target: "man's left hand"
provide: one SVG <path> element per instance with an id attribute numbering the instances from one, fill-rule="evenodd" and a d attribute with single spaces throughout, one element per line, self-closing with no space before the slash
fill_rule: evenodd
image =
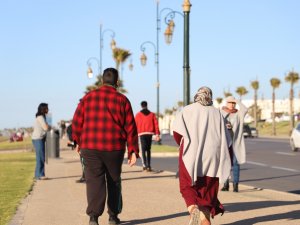
<path id="1" fill-rule="evenodd" d="M 156 142 L 160 141 L 160 135 L 156 135 L 155 137 L 155 141 L 158 141 Z"/>
<path id="2" fill-rule="evenodd" d="M 135 164 L 137 160 L 135 153 L 131 154 L 131 155 L 129 159 L 128 158 L 128 163 L 131 168 L 134 164 L 135 166 Z"/>

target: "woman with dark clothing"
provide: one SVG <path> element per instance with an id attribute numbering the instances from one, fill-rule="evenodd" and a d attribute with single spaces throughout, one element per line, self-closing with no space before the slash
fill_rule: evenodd
<path id="1" fill-rule="evenodd" d="M 46 115 L 48 112 L 48 104 L 46 103 L 42 103 L 38 106 L 38 110 L 36 114 L 36 117 L 33 129 L 32 137 L 32 141 L 36 154 L 36 162 L 35 175 L 35 179 L 42 180 L 48 179 L 45 175 L 45 145 L 46 133 L 49 128 L 50 128 L 46 121 Z"/>

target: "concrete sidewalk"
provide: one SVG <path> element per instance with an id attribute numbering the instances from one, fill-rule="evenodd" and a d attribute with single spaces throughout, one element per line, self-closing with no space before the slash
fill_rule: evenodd
<path id="1" fill-rule="evenodd" d="M 51 179 L 43 181 L 36 181 L 33 190 L 28 197 L 24 199 L 10 225 L 87 225 L 89 219 L 85 212 L 87 203 L 86 202 L 85 184 L 82 184 L 74 182 L 81 176 L 81 167 L 77 153 L 70 150 L 65 150 L 60 152 L 60 158 L 56 159 L 50 159 L 46 167 L 46 175 Z M 123 225 L 133 225 L 137 224 L 158 225 L 183 225 L 188 224 L 188 216 L 184 202 L 179 192 L 179 185 L 174 173 L 166 172 L 154 173 L 142 172 L 141 167 L 130 167 L 124 163 L 122 177 L 123 199 L 124 204 L 123 211 L 119 216 Z M 248 186 L 240 185 L 240 193 L 226 192 L 220 192 L 219 198 L 227 210 L 223 216 L 218 215 L 212 220 L 212 224 L 235 225 L 268 224 L 270 225 L 279 224 L 296 225 L 300 225 L 300 196 L 292 194 L 268 190 L 259 190 Z M 100 224 L 108 224 L 108 216 L 106 212 L 100 218 Z"/>

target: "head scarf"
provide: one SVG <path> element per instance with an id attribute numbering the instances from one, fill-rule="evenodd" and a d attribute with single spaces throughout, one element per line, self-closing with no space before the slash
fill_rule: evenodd
<path id="1" fill-rule="evenodd" d="M 195 96 L 194 97 L 194 102 L 200 103 L 201 105 L 206 106 L 211 106 L 213 104 L 212 97 L 212 90 L 209 88 L 204 86 L 204 87 L 199 88 Z"/>

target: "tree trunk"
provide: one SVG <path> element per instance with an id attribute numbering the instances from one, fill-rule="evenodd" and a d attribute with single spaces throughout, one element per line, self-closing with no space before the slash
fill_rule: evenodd
<path id="1" fill-rule="evenodd" d="M 293 96 L 294 98 L 293 93 L 293 86 L 291 83 L 290 96 L 290 134 L 291 134 L 294 127 L 294 117 L 293 102 Z"/>
<path id="2" fill-rule="evenodd" d="M 257 128 L 257 91 L 255 88 L 254 95 L 254 123 L 256 130 Z"/>
<path id="3" fill-rule="evenodd" d="M 276 132 L 275 117 L 275 90 L 273 87 L 272 98 L 272 135 L 275 136 L 276 136 Z"/>

